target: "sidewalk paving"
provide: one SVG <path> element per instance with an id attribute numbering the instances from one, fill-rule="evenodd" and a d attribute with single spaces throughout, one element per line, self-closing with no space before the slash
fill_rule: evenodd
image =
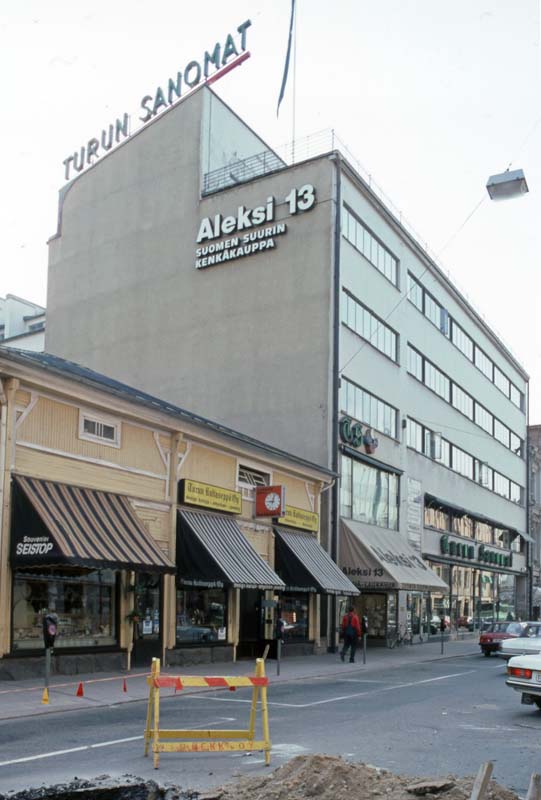
<path id="1" fill-rule="evenodd" d="M 146 700 L 148 696 L 147 677 L 149 671 L 133 670 L 128 673 L 96 673 L 72 676 L 53 676 L 50 681 L 49 692 L 49 704 L 42 704 L 43 681 L 39 679 L 30 679 L 18 681 L 0 682 L 0 720 L 32 716 Z M 270 684 L 290 682 L 321 678 L 342 677 L 355 673 L 386 670 L 419 663 L 470 656 L 481 656 L 476 637 L 445 641 L 442 656 L 440 640 L 432 641 L 418 645 L 408 645 L 392 650 L 384 648 L 367 648 L 367 665 L 363 665 L 362 649 L 358 649 L 355 664 L 342 663 L 338 654 L 330 654 L 285 658 L 281 662 L 281 675 L 277 675 L 277 663 L 273 660 L 267 661 L 266 670 Z M 197 665 L 187 669 L 176 667 L 162 668 L 162 674 L 219 675 L 238 675 L 253 674 L 255 666 L 253 661 L 244 660 L 233 663 Z M 79 683 L 83 683 L 84 697 L 77 697 L 76 693 Z M 208 691 L 208 689 L 183 689 L 182 693 Z M 172 689 L 162 690 L 164 697 L 176 692 Z M 127 691 L 123 692 L 124 680 Z"/>

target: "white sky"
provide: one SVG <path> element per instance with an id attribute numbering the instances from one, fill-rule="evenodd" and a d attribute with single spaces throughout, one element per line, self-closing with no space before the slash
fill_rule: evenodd
<path id="1" fill-rule="evenodd" d="M 497 204 L 487 199 L 441 254 L 446 269 L 531 374 L 531 422 L 541 423 L 541 282 L 539 275 L 541 200 L 541 117 L 539 0 L 310 0 L 297 0 L 296 137 L 332 127 L 436 253 L 441 251 L 484 195 L 487 176 L 511 166 L 524 168 L 531 193 L 520 199 Z M 45 305 L 47 272 L 47 238 L 56 230 L 57 192 L 64 182 L 62 161 L 126 111 L 136 124 L 140 99 L 161 85 L 250 17 L 253 22 L 246 39 L 253 57 L 214 86 L 217 92 L 270 144 L 277 147 L 292 139 L 292 72 L 279 120 L 276 113 L 289 22 L 290 0 L 208 0 L 198 3 L 167 0 L 95 0 L 91 3 L 56 0 L 12 0 L 0 20 L 0 68 L 2 80 L 0 174 L 1 180 L 3 248 L 0 271 L 0 297 L 9 292 Z"/>

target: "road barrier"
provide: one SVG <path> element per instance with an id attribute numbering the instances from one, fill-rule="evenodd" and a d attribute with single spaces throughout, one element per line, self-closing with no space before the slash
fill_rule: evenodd
<path id="1" fill-rule="evenodd" d="M 255 675 L 251 676 L 160 676 L 160 659 L 152 659 L 151 675 L 146 679 L 149 687 L 149 696 L 144 737 L 145 742 L 144 755 L 147 756 L 150 744 L 154 755 L 154 768 L 158 769 L 160 752 L 205 752 L 244 751 L 264 751 L 266 765 L 270 764 L 271 743 L 270 739 L 267 700 L 268 679 L 265 675 L 265 663 L 263 659 L 256 659 Z M 210 688 L 227 688 L 231 691 L 241 688 L 251 687 L 253 691 L 248 729 L 238 730 L 198 730 L 180 729 L 170 730 L 160 729 L 160 688 L 174 688 L 176 692 L 189 687 Z M 257 706 L 259 697 L 261 710 L 262 740 L 255 740 L 255 732 Z"/>

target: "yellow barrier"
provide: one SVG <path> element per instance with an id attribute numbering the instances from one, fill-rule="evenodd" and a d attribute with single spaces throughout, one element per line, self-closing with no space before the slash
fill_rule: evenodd
<path id="1" fill-rule="evenodd" d="M 155 658 L 152 661 L 151 673 L 147 680 L 149 687 L 149 697 L 144 738 L 145 742 L 144 756 L 148 755 L 150 742 L 154 756 L 154 768 L 159 769 L 159 753 L 164 752 L 205 752 L 244 751 L 264 751 L 266 765 L 270 764 L 271 744 L 269 730 L 267 699 L 268 679 L 265 675 L 265 661 L 257 658 L 255 675 L 234 677 L 173 676 L 160 674 L 160 660 Z M 228 688 L 233 691 L 241 687 L 252 687 L 253 691 L 248 729 L 240 730 L 190 730 L 186 729 L 168 730 L 160 729 L 160 688 L 174 688 L 178 690 L 188 687 Z M 258 697 L 261 697 L 262 740 L 254 740 Z"/>

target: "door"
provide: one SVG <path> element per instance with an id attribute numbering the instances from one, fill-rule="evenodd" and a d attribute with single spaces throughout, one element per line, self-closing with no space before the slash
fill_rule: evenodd
<path id="1" fill-rule="evenodd" d="M 237 653 L 238 657 L 254 658 L 262 656 L 264 647 L 262 612 L 262 592 L 257 589 L 244 589 L 240 591 L 240 618 L 239 641 Z"/>
<path id="2" fill-rule="evenodd" d="M 135 595 L 134 602 L 137 618 L 134 622 L 134 644 L 132 661 L 133 666 L 150 668 L 152 657 L 161 658 L 162 650 L 162 629 L 161 625 L 162 609 L 162 579 L 160 575 L 155 573 L 137 573 L 135 583 Z"/>

